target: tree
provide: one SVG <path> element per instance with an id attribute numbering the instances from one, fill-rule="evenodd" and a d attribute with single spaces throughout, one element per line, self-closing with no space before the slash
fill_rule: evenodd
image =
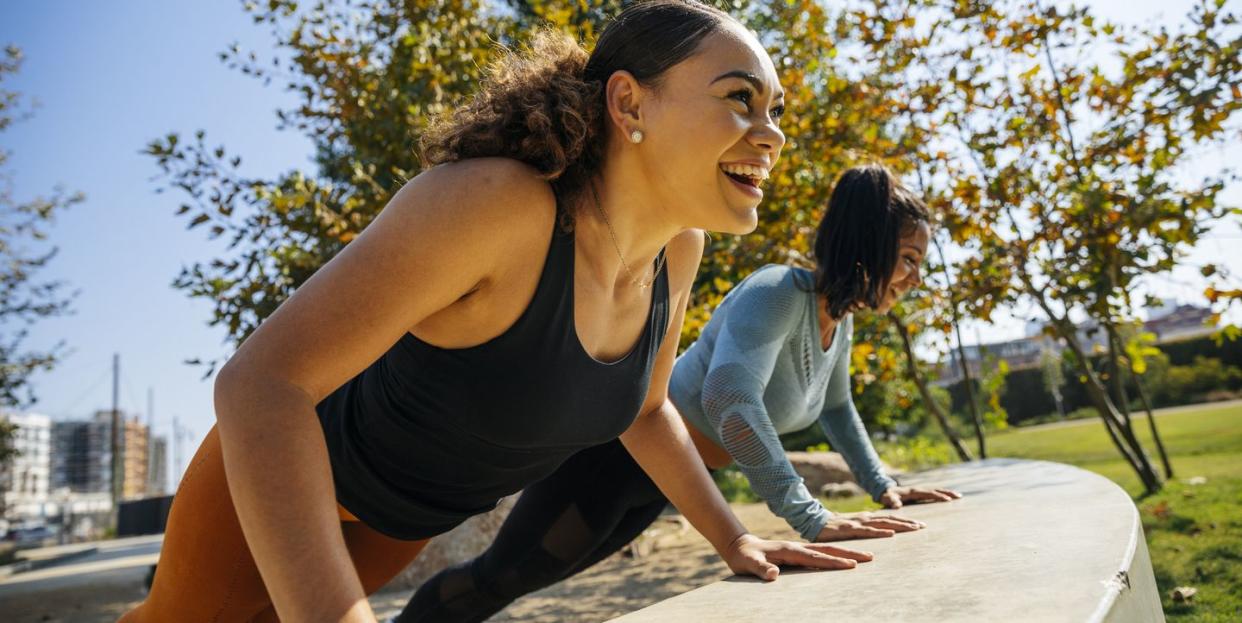
<path id="1" fill-rule="evenodd" d="M 54 280 L 41 280 L 37 274 L 56 256 L 57 248 L 46 243 L 47 228 L 59 212 L 83 200 L 83 195 L 58 188 L 50 195 L 22 201 L 15 197 L 12 180 L 4 168 L 12 152 L 0 149 L 0 410 L 23 408 L 35 402 L 36 398 L 29 384 L 30 376 L 38 371 L 51 369 L 64 354 L 63 343 L 44 350 L 32 350 L 24 345 L 30 325 L 42 319 L 67 313 L 74 294 L 65 291 L 66 283 Z M 0 133 L 13 123 L 29 116 L 30 112 L 19 93 L 2 87 L 3 81 L 20 70 L 23 57 L 20 49 L 10 45 L 5 48 L 0 64 Z M 0 419 L 0 465 L 9 459 L 12 453 L 11 440 L 15 428 L 6 420 Z"/>
<path id="2" fill-rule="evenodd" d="M 211 146 L 200 129 L 189 142 L 174 133 L 150 143 L 146 150 L 160 167 L 167 187 L 181 191 L 187 199 L 179 208 L 191 228 L 205 227 L 209 237 L 228 239 L 228 255 L 184 268 L 173 284 L 191 296 L 209 299 L 215 307 L 211 324 L 224 326 L 231 341 L 238 345 L 299 286 L 369 224 L 405 180 L 419 173 L 418 137 L 432 117 L 469 94 L 496 51 L 494 40 L 511 40 L 512 20 L 490 16 L 479 1 L 407 2 L 380 0 L 346 3 L 321 2 L 306 10 L 291 0 L 244 4 L 254 21 L 269 26 L 282 54 L 278 59 L 261 59 L 234 44 L 219 55 L 223 63 L 264 81 L 282 80 L 285 89 L 300 94 L 298 106 L 276 113 L 282 128 L 307 134 L 315 146 L 315 171 L 290 171 L 271 180 L 243 176 L 240 156 L 229 156 L 223 146 Z"/>
<path id="3" fill-rule="evenodd" d="M 1094 371 L 1076 319 L 1086 320 L 1110 334 L 1134 314 L 1130 292 L 1142 278 L 1171 270 L 1211 223 L 1235 212 L 1217 201 L 1226 174 L 1210 175 L 1193 185 L 1178 182 L 1172 171 L 1196 146 L 1228 135 L 1227 123 L 1241 106 L 1242 65 L 1236 16 L 1220 12 L 1223 3 L 1197 5 L 1187 28 L 1172 34 L 1164 28 L 1126 33 L 1080 9 L 1042 8 L 1033 2 L 977 3 L 964 1 L 952 3 L 954 38 L 962 42 L 948 75 L 958 96 L 941 114 L 942 123 L 973 170 L 938 182 L 958 196 L 959 213 L 980 251 L 965 264 L 962 279 L 980 291 L 991 288 L 1001 301 L 1032 301 L 1050 321 L 1050 330 L 1064 342 L 1111 439 L 1151 493 L 1161 484 L 1125 413 L 1106 388 L 1110 373 Z M 1080 61 L 1088 45 L 1114 45 L 1119 71 Z"/>

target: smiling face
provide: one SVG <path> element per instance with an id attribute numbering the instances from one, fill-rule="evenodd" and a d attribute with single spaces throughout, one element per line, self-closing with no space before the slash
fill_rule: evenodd
<path id="1" fill-rule="evenodd" d="M 785 138 L 777 125 L 784 106 L 783 97 L 771 59 L 752 35 L 734 23 L 724 23 L 719 30 L 705 37 L 695 53 L 660 76 L 656 84 L 641 88 L 641 114 L 631 119 L 629 125 L 617 125 L 622 133 L 615 140 L 628 141 L 631 124 L 645 136 L 642 144 L 630 145 L 652 193 L 678 225 L 739 234 L 752 231 L 757 224 L 757 208 L 763 197 L 762 186 L 779 157 Z"/>
<path id="2" fill-rule="evenodd" d="M 930 238 L 930 226 L 925 221 L 919 221 L 916 225 L 903 234 L 898 242 L 898 258 L 888 282 L 888 286 L 876 311 L 882 314 L 887 313 L 911 289 L 921 284 L 921 266 L 926 254 Z"/>

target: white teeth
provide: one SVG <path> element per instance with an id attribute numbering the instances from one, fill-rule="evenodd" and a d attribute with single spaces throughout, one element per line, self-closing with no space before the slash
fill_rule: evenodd
<path id="1" fill-rule="evenodd" d="M 767 168 L 752 165 L 742 164 L 723 164 L 719 166 L 724 172 L 737 175 L 741 175 L 756 179 L 761 181 L 767 179 L 769 175 Z"/>

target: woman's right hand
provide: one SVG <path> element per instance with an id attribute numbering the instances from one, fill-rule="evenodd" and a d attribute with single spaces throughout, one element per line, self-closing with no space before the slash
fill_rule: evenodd
<path id="1" fill-rule="evenodd" d="M 731 543 L 722 555 L 726 563 L 733 572 L 740 575 L 753 575 L 765 581 L 775 580 L 779 574 L 779 566 L 787 566 L 827 570 L 852 569 L 860 562 L 869 562 L 873 557 L 871 553 L 832 546 L 762 539 L 750 534 L 742 534 Z"/>
<path id="2" fill-rule="evenodd" d="M 924 528 L 925 524 L 915 520 L 894 515 L 881 515 L 869 513 L 860 513 L 849 516 L 835 516 L 829 520 L 816 537 L 815 542 L 825 542 L 865 538 L 879 538 L 890 537 L 899 532 L 909 532 Z"/>

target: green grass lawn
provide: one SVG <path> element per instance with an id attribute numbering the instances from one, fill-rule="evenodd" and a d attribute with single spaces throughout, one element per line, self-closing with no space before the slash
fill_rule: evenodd
<path id="1" fill-rule="evenodd" d="M 1077 465 L 1114 480 L 1134 496 L 1139 508 L 1166 614 L 1169 621 L 1242 621 L 1242 404 L 1225 406 L 1206 406 L 1157 416 L 1156 421 L 1170 457 L 1175 477 L 1157 494 L 1143 499 L 1140 481 L 1110 442 L 1100 420 L 1089 420 L 1064 426 L 1014 429 L 991 435 L 989 455 L 1049 460 Z M 1173 603 L 1169 594 L 1176 586 L 1192 586 L 1200 590 L 1190 604 Z M 1134 428 L 1156 461 L 1146 418 L 1135 419 Z M 1187 482 L 1196 476 L 1207 480 L 1196 486 Z"/>

